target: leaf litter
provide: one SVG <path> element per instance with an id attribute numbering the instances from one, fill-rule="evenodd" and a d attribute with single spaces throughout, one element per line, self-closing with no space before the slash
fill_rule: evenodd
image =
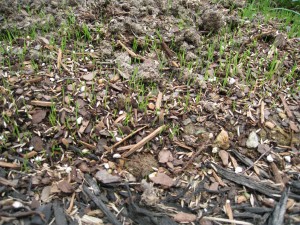
<path id="1" fill-rule="evenodd" d="M 261 25 L 255 18 L 251 21 L 240 18 L 240 13 L 246 6 L 244 1 L 220 1 L 219 5 L 207 1 L 117 1 L 24 1 L 23 5 L 18 5 L 17 1 L 1 2 L 1 50 L 0 61 L 1 94 L 0 143 L 1 147 L 0 174 L 0 220 L 2 224 L 171 224 L 186 223 L 217 224 L 299 224 L 300 195 L 299 174 L 300 123 L 299 102 L 299 41 L 279 31 L 281 24 L 279 20 L 273 20 Z M 286 77 L 293 71 L 295 77 Z"/>

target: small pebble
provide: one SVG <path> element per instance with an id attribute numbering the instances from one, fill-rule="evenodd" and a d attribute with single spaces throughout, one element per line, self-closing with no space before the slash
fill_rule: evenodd
<path id="1" fill-rule="evenodd" d="M 235 173 L 241 173 L 243 171 L 242 167 L 236 167 L 235 169 Z"/>
<path id="2" fill-rule="evenodd" d="M 121 158 L 121 155 L 117 153 L 113 155 L 113 159 L 114 158 L 118 159 Z"/>
<path id="3" fill-rule="evenodd" d="M 82 86 L 80 89 L 81 92 L 84 92 L 86 88 L 85 86 Z"/>
<path id="4" fill-rule="evenodd" d="M 13 202 L 12 206 L 17 209 L 25 206 L 20 202 L 16 201 L 14 202 Z"/>
<path id="5" fill-rule="evenodd" d="M 110 167 L 108 163 L 104 163 L 104 167 L 105 169 L 109 169 Z"/>
<path id="6" fill-rule="evenodd" d="M 116 137 L 116 141 L 118 141 L 118 142 L 122 140 L 122 138 L 120 137 Z"/>
<path id="7" fill-rule="evenodd" d="M 267 161 L 269 162 L 273 162 L 274 160 L 272 156 L 270 155 L 267 156 Z"/>
<path id="8" fill-rule="evenodd" d="M 83 119 L 82 117 L 78 117 L 80 118 L 76 118 L 78 119 L 76 120 L 78 125 L 80 125 L 82 123 Z"/>
<path id="9" fill-rule="evenodd" d="M 82 150 L 82 153 L 85 154 L 89 153 L 90 151 L 89 150 L 85 148 L 85 149 Z"/>
<path id="10" fill-rule="evenodd" d="M 70 173 L 72 170 L 72 168 L 71 167 L 67 167 L 66 169 L 66 173 Z"/>
<path id="11" fill-rule="evenodd" d="M 272 129 L 276 126 L 271 122 L 267 121 L 265 124 L 265 126 L 269 128 L 270 129 Z"/>
<path id="12" fill-rule="evenodd" d="M 284 156 L 285 161 L 289 163 L 291 162 L 291 156 Z"/>
<path id="13" fill-rule="evenodd" d="M 231 85 L 235 83 L 237 81 L 233 78 L 229 78 L 229 84 Z"/>
<path id="14" fill-rule="evenodd" d="M 217 153 L 219 150 L 219 148 L 217 147 L 213 147 L 212 152 L 213 153 Z"/>

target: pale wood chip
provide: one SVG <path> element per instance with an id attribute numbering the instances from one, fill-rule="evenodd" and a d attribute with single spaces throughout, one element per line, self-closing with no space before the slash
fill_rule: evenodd
<path id="1" fill-rule="evenodd" d="M 263 100 L 261 103 L 261 107 L 260 111 L 261 109 L 260 116 L 261 124 L 264 124 L 265 120 L 264 116 L 265 118 L 264 111 L 265 104 Z"/>
<path id="2" fill-rule="evenodd" d="M 20 165 L 19 165 L 15 163 L 9 163 L 1 161 L 0 162 L 0 167 L 2 167 L 16 169 L 20 168 Z"/>
<path id="3" fill-rule="evenodd" d="M 156 102 L 156 106 L 155 106 L 158 111 L 161 107 L 162 99 L 163 96 L 162 92 L 159 92 L 157 98 Z"/>
<path id="4" fill-rule="evenodd" d="M 33 100 L 29 103 L 32 105 L 44 107 L 50 107 L 54 104 L 51 102 L 45 101 Z"/>
<path id="5" fill-rule="evenodd" d="M 294 117 L 285 99 L 283 95 L 281 93 L 279 96 L 283 104 L 284 108 L 285 111 L 290 119 L 293 119 Z"/>
<path id="6" fill-rule="evenodd" d="M 57 69 L 59 70 L 61 68 L 62 58 L 62 51 L 59 47 L 58 51 L 57 60 Z"/>

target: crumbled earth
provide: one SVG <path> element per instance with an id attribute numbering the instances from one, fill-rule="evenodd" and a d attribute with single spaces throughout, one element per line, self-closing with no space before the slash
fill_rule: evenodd
<path id="1" fill-rule="evenodd" d="M 300 37 L 290 37 L 282 28 L 282 20 L 271 20 L 262 24 L 259 15 L 251 20 L 241 16 L 247 2 L 234 0 L 214 1 L 182 0 L 130 0 L 126 1 L 116 0 L 59 1 L 49 0 L 16 0 L 0 2 L 0 109 L 1 113 L 0 124 L 0 224 L 174 224 L 300 224 L 300 158 L 299 154 L 300 144 Z"/>

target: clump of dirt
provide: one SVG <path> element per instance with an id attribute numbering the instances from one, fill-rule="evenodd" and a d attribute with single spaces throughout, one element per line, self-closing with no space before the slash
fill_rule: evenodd
<path id="1" fill-rule="evenodd" d="M 139 154 L 135 155 L 131 158 L 129 160 L 125 165 L 126 169 L 132 174 L 139 180 L 148 175 L 153 171 L 153 168 L 157 168 L 158 166 L 157 160 L 156 160 L 152 154 Z"/>
<path id="2" fill-rule="evenodd" d="M 221 13 L 217 11 L 213 10 L 210 9 L 205 11 L 202 16 L 202 26 L 205 31 L 213 32 L 217 32 L 219 29 L 225 25 L 224 19 Z"/>
<path id="3" fill-rule="evenodd" d="M 159 62 L 154 60 L 148 59 L 139 65 L 137 77 L 145 82 L 155 82 L 159 81 L 160 76 L 159 69 Z"/>

